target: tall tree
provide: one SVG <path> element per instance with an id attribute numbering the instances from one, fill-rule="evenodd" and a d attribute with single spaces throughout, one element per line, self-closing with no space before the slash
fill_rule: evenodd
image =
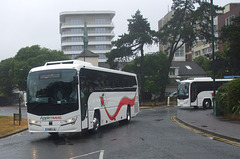
<path id="1" fill-rule="evenodd" d="M 239 16 L 234 19 L 232 25 L 230 25 L 222 27 L 220 37 L 220 41 L 221 39 L 224 45 L 224 52 L 222 56 L 224 59 L 224 56 L 227 61 L 226 66 L 228 68 L 229 74 L 234 75 L 240 75 L 240 67 L 239 63 L 240 57 L 240 46 L 239 48 L 240 40 L 240 16 Z"/>
<path id="2" fill-rule="evenodd" d="M 148 92 L 155 95 L 158 94 L 162 86 L 162 84 L 163 74 L 160 72 L 164 72 L 166 68 L 167 58 L 166 54 L 165 54 L 161 52 L 155 52 L 157 53 L 153 53 L 145 55 L 144 59 L 145 67 L 145 72 L 146 70 L 145 76 L 147 77 L 144 84 L 144 92 Z M 129 63 L 122 69 L 125 71 L 131 72 L 137 74 L 138 77 L 142 76 L 141 75 L 141 71 L 140 73 L 139 66 L 142 58 L 138 57 L 130 63 Z"/>
<path id="3" fill-rule="evenodd" d="M 142 16 L 140 11 L 138 9 L 135 14 L 135 15 L 132 16 L 132 19 L 128 19 L 128 34 L 124 33 L 126 34 L 121 35 L 119 39 L 113 42 L 113 43 L 116 48 L 117 49 L 113 49 L 110 53 L 107 53 L 108 61 L 108 62 L 112 68 L 117 66 L 116 62 L 127 61 L 125 60 L 133 59 L 140 53 L 141 60 L 141 64 L 140 68 L 141 72 L 140 83 L 141 87 L 140 96 L 143 94 L 144 82 L 144 72 L 145 74 L 144 67 L 144 49 L 143 49 L 145 45 L 152 45 L 154 39 L 153 38 L 153 32 L 155 32 L 151 30 L 150 25 L 147 20 L 147 19 Z"/>
<path id="4" fill-rule="evenodd" d="M 207 41 L 209 41 L 211 37 L 210 14 L 210 5 L 208 2 L 197 0 L 173 0 L 172 11 L 173 9 L 174 13 L 170 20 L 159 30 L 158 35 L 160 43 L 164 45 L 168 45 L 167 52 L 169 52 L 167 67 L 164 78 L 164 84 L 161 90 L 161 94 L 164 94 L 165 92 L 168 76 L 172 60 L 176 51 L 180 48 L 186 43 L 191 48 L 198 39 L 204 39 Z M 219 7 L 215 6 L 215 10 L 220 9 Z M 165 96 L 161 96 L 162 101 Z"/>

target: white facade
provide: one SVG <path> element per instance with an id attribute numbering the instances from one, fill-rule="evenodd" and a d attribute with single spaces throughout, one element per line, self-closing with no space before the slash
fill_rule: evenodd
<path id="1" fill-rule="evenodd" d="M 114 27 L 112 20 L 115 15 L 115 11 L 68 11 L 60 13 L 60 24 L 61 44 L 61 48 L 64 53 L 73 59 L 78 55 L 84 50 L 84 45 L 83 41 L 84 33 L 84 22 L 86 21 L 88 37 L 88 49 L 94 53 L 99 55 L 99 62 L 106 62 L 106 58 L 105 53 L 110 51 L 112 47 L 111 42 L 115 35 L 113 31 Z"/>

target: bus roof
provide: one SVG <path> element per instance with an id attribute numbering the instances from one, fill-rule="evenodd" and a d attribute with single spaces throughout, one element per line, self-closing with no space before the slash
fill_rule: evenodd
<path id="1" fill-rule="evenodd" d="M 78 60 L 64 60 L 62 61 L 56 61 L 46 62 L 44 66 L 42 66 L 36 67 L 31 69 L 29 73 L 32 72 L 47 70 L 60 69 L 73 69 L 80 70 L 81 68 L 85 68 L 89 69 L 102 71 L 106 72 L 122 74 L 133 76 L 136 76 L 136 74 L 122 71 L 117 70 L 109 69 L 106 68 L 93 66 L 91 63 Z"/>
<path id="2" fill-rule="evenodd" d="M 44 66 L 54 65 L 61 64 L 76 64 L 83 65 L 92 66 L 92 64 L 91 63 L 78 60 L 66 60 L 62 61 L 54 61 L 46 62 Z"/>
<path id="3" fill-rule="evenodd" d="M 193 82 L 211 82 L 214 80 L 210 77 L 198 77 L 196 78 L 188 78 L 190 79 L 180 81 L 181 83 L 186 82 L 192 83 Z M 230 81 L 233 79 L 215 79 L 215 81 Z"/>

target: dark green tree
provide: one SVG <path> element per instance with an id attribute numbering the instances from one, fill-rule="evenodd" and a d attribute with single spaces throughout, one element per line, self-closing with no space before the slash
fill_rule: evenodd
<path id="1" fill-rule="evenodd" d="M 220 39 L 224 45 L 224 52 L 221 57 L 225 59 L 227 62 L 226 61 L 225 66 L 228 70 L 230 75 L 240 75 L 240 67 L 239 63 L 240 59 L 240 46 L 239 48 L 240 40 L 240 16 L 239 16 L 234 19 L 233 18 L 233 23 L 230 25 L 222 27 L 220 37 Z"/>
<path id="2" fill-rule="evenodd" d="M 230 70 L 229 63 L 230 65 L 229 57 L 223 52 L 218 52 L 220 51 L 216 52 L 215 53 L 215 66 L 216 78 L 223 78 L 225 76 L 232 75 Z M 211 67 L 212 65 L 212 60 L 211 62 Z"/>
<path id="3" fill-rule="evenodd" d="M 212 75 L 211 60 L 204 56 L 200 56 L 196 58 L 193 60 L 193 61 L 197 63 L 207 74 L 208 76 L 212 76 Z"/>
<path id="4" fill-rule="evenodd" d="M 197 0 L 173 0 L 172 11 L 173 9 L 174 13 L 170 20 L 159 30 L 158 37 L 161 44 L 168 46 L 167 50 L 164 50 L 169 53 L 167 67 L 164 78 L 163 86 L 160 94 L 164 94 L 165 92 L 168 76 L 172 60 L 176 51 L 186 43 L 188 47 L 192 47 L 197 40 L 202 39 L 209 41 L 211 37 L 210 14 L 210 5 L 208 2 Z M 222 9 L 216 6 L 215 5 L 215 10 Z M 161 96 L 161 97 L 163 101 L 163 96 Z"/>
<path id="5" fill-rule="evenodd" d="M 2 96 L 7 97 L 12 95 L 13 85 L 12 79 L 10 77 L 9 72 L 14 66 L 14 59 L 12 58 L 7 58 L 9 59 L 2 60 L 0 63 L 0 96 Z"/>
<path id="6" fill-rule="evenodd" d="M 144 92 L 147 92 L 155 95 L 159 93 L 162 86 L 163 80 L 163 76 L 162 72 L 164 72 L 166 68 L 167 58 L 166 54 L 165 54 L 161 52 L 158 52 L 154 53 L 145 55 L 144 59 L 145 67 L 145 75 Z M 141 63 L 141 59 L 142 58 L 138 57 L 130 63 L 126 65 L 123 69 L 125 71 L 136 73 L 139 78 L 141 75 L 141 73 L 139 67 Z"/>
<path id="7" fill-rule="evenodd" d="M 51 61 L 64 60 L 69 59 L 68 57 L 64 55 L 62 51 L 51 50 L 46 48 L 42 48 L 38 45 L 34 45 L 30 47 L 26 47 L 19 50 L 13 59 L 12 64 L 12 66 L 8 73 L 12 83 L 13 87 L 23 91 L 26 90 L 26 83 L 28 72 L 29 72 L 31 68 L 44 65 L 47 61 Z"/>
<path id="8" fill-rule="evenodd" d="M 113 43 L 116 48 L 117 49 L 113 49 L 110 53 L 107 53 L 108 60 L 108 64 L 109 62 L 111 68 L 116 68 L 118 64 L 117 65 L 118 62 L 129 61 L 129 59 L 133 59 L 140 54 L 141 59 L 140 66 L 141 75 L 140 78 L 140 86 L 141 91 L 140 96 L 143 94 L 143 90 L 144 86 L 144 49 L 143 49 L 145 45 L 152 45 L 153 43 L 153 35 L 154 31 L 151 30 L 150 25 L 146 18 L 143 18 L 140 11 L 138 10 L 132 17 L 132 19 L 128 19 L 128 34 L 124 33 L 126 34 L 121 35 L 119 39 L 113 42 Z"/>

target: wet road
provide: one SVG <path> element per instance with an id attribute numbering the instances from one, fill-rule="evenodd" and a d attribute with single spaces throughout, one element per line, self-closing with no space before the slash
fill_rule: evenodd
<path id="1" fill-rule="evenodd" d="M 98 134 L 81 133 L 61 134 L 58 136 L 51 136 L 46 133 L 31 134 L 26 132 L 0 140 L 0 158 L 19 158 L 26 159 L 37 158 L 44 159 L 53 158 L 66 159 L 70 158 L 75 159 L 100 159 L 116 159 L 143 159 L 150 158 L 154 159 L 165 158 L 202 158 L 209 158 L 213 159 L 228 158 L 240 158 L 239 147 L 230 145 L 210 139 L 183 128 L 179 126 L 170 120 L 170 117 L 178 113 L 178 108 L 161 108 L 159 109 L 151 109 L 141 111 L 138 116 L 133 119 L 130 124 L 120 124 L 118 123 L 103 127 L 101 129 Z"/>

